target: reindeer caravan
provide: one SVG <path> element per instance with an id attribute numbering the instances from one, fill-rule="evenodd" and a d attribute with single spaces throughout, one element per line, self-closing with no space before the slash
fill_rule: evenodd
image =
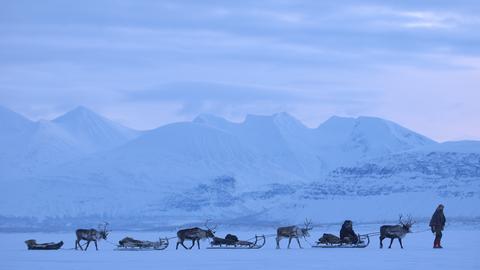
<path id="1" fill-rule="evenodd" d="M 389 249 L 392 246 L 394 239 L 398 239 L 401 248 L 403 248 L 402 239 L 410 232 L 414 222 L 410 216 L 405 219 L 401 214 L 397 225 L 385 225 L 381 226 L 379 232 L 364 234 L 357 234 L 353 229 L 353 222 L 347 219 L 342 225 L 339 236 L 331 234 L 325 233 L 319 240 L 312 244 L 307 240 L 313 227 L 311 221 L 306 219 L 303 227 L 295 225 L 282 227 L 277 228 L 276 234 L 268 235 L 258 235 L 246 240 L 240 240 L 236 235 L 228 234 L 223 238 L 214 235 L 217 226 L 210 227 L 207 220 L 204 225 L 204 228 L 196 227 L 178 230 L 175 237 L 166 238 L 161 238 L 157 241 L 138 240 L 131 237 L 126 237 L 119 241 L 114 250 L 165 250 L 169 245 L 169 239 L 177 238 L 176 249 L 180 246 L 186 249 L 190 250 L 196 245 L 200 250 L 200 240 L 211 239 L 210 244 L 206 249 L 260 249 L 265 245 L 267 237 L 276 237 L 276 248 L 279 249 L 281 240 L 288 239 L 288 243 L 287 248 L 290 248 L 292 240 L 295 239 L 299 248 L 303 248 L 300 242 L 301 237 L 313 248 L 364 248 L 368 246 L 370 242 L 370 236 L 379 234 L 380 248 L 383 248 L 383 239 L 390 238 L 390 242 Z M 113 245 L 116 245 L 106 240 L 109 234 L 108 223 L 100 224 L 98 229 L 80 229 L 76 230 L 76 234 L 75 249 L 87 250 L 91 242 L 94 242 L 96 250 L 98 250 L 98 241 L 103 240 Z M 38 243 L 33 239 L 25 241 L 29 250 L 55 250 L 60 249 L 63 245 L 63 241 L 56 243 L 52 242 L 46 243 Z M 185 245 L 186 240 L 191 241 L 191 245 Z"/>

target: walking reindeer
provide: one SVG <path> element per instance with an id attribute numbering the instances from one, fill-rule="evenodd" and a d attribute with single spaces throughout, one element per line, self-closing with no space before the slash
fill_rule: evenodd
<path id="1" fill-rule="evenodd" d="M 86 251 L 91 241 L 95 243 L 96 250 L 98 250 L 97 241 L 101 240 L 102 239 L 106 240 L 109 232 L 108 232 L 107 228 L 108 224 L 106 221 L 104 224 L 100 225 L 98 230 L 94 229 L 80 229 L 76 230 L 76 236 L 77 238 L 75 244 L 76 251 L 79 246 L 81 250 L 85 250 Z M 80 243 L 81 240 L 87 241 L 87 243 L 85 249 L 83 249 L 81 244 Z"/>
<path id="2" fill-rule="evenodd" d="M 383 243 L 382 243 L 385 238 L 389 238 L 391 239 L 389 247 L 390 249 L 395 238 L 397 238 L 399 241 L 401 248 L 403 249 L 402 239 L 406 236 L 406 234 L 411 232 L 410 230 L 412 226 L 415 222 L 413 220 L 409 215 L 406 220 L 404 220 L 402 215 L 400 215 L 399 220 L 399 224 L 397 225 L 384 225 L 380 227 L 380 248 L 383 248 Z"/>
<path id="3" fill-rule="evenodd" d="M 178 249 L 178 246 L 181 245 L 186 249 L 192 249 L 195 244 L 196 241 L 197 243 L 198 249 L 200 249 L 200 240 L 214 237 L 215 230 L 217 226 L 212 227 L 211 229 L 208 225 L 208 220 L 207 220 L 204 225 L 207 229 L 202 229 L 197 227 L 179 230 L 177 234 L 178 241 L 177 239 L 176 249 Z M 192 245 L 190 247 L 186 247 L 184 244 L 185 239 L 186 240 L 190 240 L 192 241 Z"/>
<path id="4" fill-rule="evenodd" d="M 280 241 L 284 238 L 288 238 L 289 240 L 288 244 L 288 248 L 290 248 L 290 245 L 293 238 L 295 238 L 300 248 L 302 248 L 301 243 L 300 245 L 299 237 L 305 237 L 303 238 L 310 236 L 308 232 L 314 228 L 311 225 L 311 221 L 307 219 L 306 219 L 304 223 L 304 228 L 299 228 L 301 227 L 295 226 L 280 227 L 277 229 L 276 244 L 277 244 L 276 248 L 279 249 L 280 247 Z"/>

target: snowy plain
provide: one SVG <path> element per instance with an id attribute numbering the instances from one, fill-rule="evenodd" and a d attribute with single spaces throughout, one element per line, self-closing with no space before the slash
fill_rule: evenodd
<path id="1" fill-rule="evenodd" d="M 164 251 L 113 251 L 113 244 L 125 236 L 153 240 L 159 237 L 174 236 L 176 232 L 112 232 L 108 242 L 103 241 L 99 243 L 99 251 L 95 251 L 94 246 L 90 246 L 88 252 L 74 251 L 74 232 L 50 233 L 0 233 L 0 257 L 0 269 L 102 269 L 260 269 L 403 269 L 449 269 L 480 269 L 480 259 L 477 247 L 480 240 L 480 228 L 462 225 L 448 226 L 445 232 L 443 244 L 445 248 L 441 250 L 432 249 L 433 234 L 425 230 L 426 223 L 413 228 L 417 233 L 408 234 L 404 240 L 404 250 L 400 249 L 396 240 L 391 248 L 379 249 L 377 236 L 372 237 L 370 245 L 363 249 L 322 249 L 310 248 L 307 242 L 301 241 L 304 249 L 299 249 L 296 243 L 292 243 L 291 249 L 286 249 L 287 242 L 283 240 L 280 250 L 275 249 L 274 237 L 268 238 L 265 246 L 258 250 L 207 250 L 208 241 L 201 242 L 201 249 L 185 250 L 181 248 L 175 250 L 176 239 L 171 240 L 170 246 Z M 28 251 L 23 240 L 34 238 L 40 242 L 64 240 L 65 244 L 62 250 L 54 251 Z M 337 226 L 314 228 L 308 241 L 312 242 L 325 232 L 339 233 Z M 272 230 L 256 231 L 242 231 L 237 234 L 242 238 L 248 238 L 257 233 L 271 234 L 275 232 L 273 227 Z M 379 225 L 358 226 L 357 231 L 361 233 L 376 232 Z M 224 236 L 228 231 L 218 231 L 217 235 Z"/>

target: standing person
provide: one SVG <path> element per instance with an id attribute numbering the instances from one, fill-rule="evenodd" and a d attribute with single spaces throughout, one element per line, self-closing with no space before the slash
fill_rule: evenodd
<path id="1" fill-rule="evenodd" d="M 431 228 L 432 233 L 435 233 L 435 237 L 434 244 L 433 248 L 443 248 L 441 245 L 442 232 L 444 228 L 446 220 L 443 210 L 444 210 L 444 205 L 440 204 L 437 208 L 432 216 L 431 220 L 429 225 Z"/>

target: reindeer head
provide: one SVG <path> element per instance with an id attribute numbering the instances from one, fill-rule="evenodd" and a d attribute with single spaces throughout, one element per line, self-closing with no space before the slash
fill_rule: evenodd
<path id="1" fill-rule="evenodd" d="M 210 238 L 213 238 L 216 231 L 215 231 L 217 227 L 217 225 L 216 225 L 212 227 L 209 226 L 208 223 L 210 220 L 206 220 L 205 225 L 206 229 L 207 228 L 206 232 L 206 236 Z"/>
<path id="2" fill-rule="evenodd" d="M 311 225 L 311 220 L 307 219 L 305 219 L 304 226 L 305 227 L 301 229 L 303 235 L 309 237 L 310 235 L 309 236 L 309 231 L 313 229 L 313 227 Z"/>
<path id="3" fill-rule="evenodd" d="M 107 229 L 107 227 L 109 224 L 108 222 L 104 222 L 104 223 L 99 225 L 99 233 L 101 238 L 105 240 L 107 239 L 109 232 Z"/>
<path id="4" fill-rule="evenodd" d="M 405 220 L 403 217 L 403 215 L 400 215 L 399 218 L 399 223 L 406 231 L 410 233 L 411 232 L 410 230 L 411 228 L 415 222 L 409 214 Z"/>

